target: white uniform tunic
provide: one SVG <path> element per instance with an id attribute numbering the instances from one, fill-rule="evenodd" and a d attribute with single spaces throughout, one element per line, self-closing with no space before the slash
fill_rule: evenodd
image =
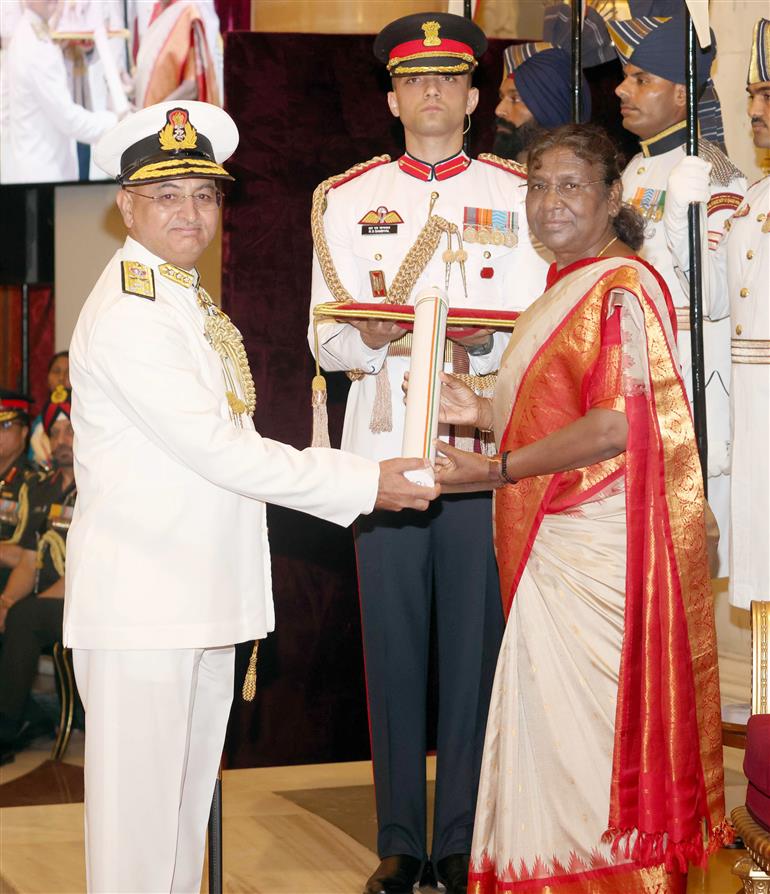
<path id="1" fill-rule="evenodd" d="M 712 260 L 713 279 L 722 284 L 726 281 L 729 295 L 732 338 L 732 368 L 731 403 L 733 435 L 729 598 L 733 605 L 748 609 L 751 601 L 767 599 L 770 590 L 770 178 L 765 177 L 749 189 L 745 201 L 726 224 L 726 233 Z"/>
<path id="2" fill-rule="evenodd" d="M 427 221 L 433 193 L 437 194 L 432 213 L 458 225 L 459 230 L 487 231 L 488 241 L 465 242 L 467 295 L 458 262 L 452 263 L 446 289 L 446 265 L 442 257 L 447 244 L 444 236 L 409 297 L 410 304 L 422 289 L 433 286 L 447 290 L 450 306 L 489 309 L 523 310 L 543 292 L 550 259 L 544 249 L 535 250 L 530 239 L 525 212 L 525 178 L 495 165 L 460 155 L 432 167 L 405 155 L 397 162 L 377 165 L 330 191 L 324 219 L 325 234 L 339 279 L 355 301 L 377 303 L 386 299 L 374 293 L 371 274 L 381 273 L 389 289 L 399 267 Z M 409 356 L 388 356 L 388 346 L 374 350 L 365 345 L 357 329 L 346 323 L 322 322 L 319 326 L 319 363 L 326 371 L 359 369 L 366 374 L 352 384 L 348 398 L 342 440 L 343 448 L 378 460 L 401 453 L 405 410 L 401 385 L 409 364 Z M 387 359 L 393 422 L 390 432 L 373 433 L 369 428 L 376 391 L 376 375 Z M 483 375 L 497 370 L 508 335 L 497 333 L 492 351 L 486 355 L 469 357 L 471 373 Z M 312 307 L 333 299 L 314 253 L 309 344 L 314 351 Z M 385 221 L 401 221 L 376 227 L 361 222 L 372 211 Z M 503 234 L 506 229 L 516 233 L 506 246 Z"/>
<path id="3" fill-rule="evenodd" d="M 69 91 L 67 73 L 60 47 L 51 39 L 46 22 L 30 10 L 26 10 L 15 31 L 4 60 L 4 96 L 9 106 L 4 122 L 8 130 L 3 141 L 2 182 L 9 183 L 74 181 L 78 179 L 76 142 L 92 144 L 118 120 L 111 111 L 90 111 L 75 103 Z"/>
<path id="4" fill-rule="evenodd" d="M 160 260 L 130 237 L 109 263 L 85 304 L 75 330 L 70 353 L 75 439 L 75 471 L 79 493 L 68 541 L 64 635 L 66 645 L 83 649 L 215 648 L 267 635 L 274 623 L 264 502 L 301 510 L 345 526 L 374 507 L 379 474 L 376 464 L 331 450 L 299 450 L 259 436 L 250 418 L 242 416 L 243 428 L 236 428 L 230 419 L 221 360 L 204 337 L 204 315 L 197 303 L 196 292 L 159 274 Z M 122 291 L 122 261 L 139 262 L 153 271 L 155 301 Z"/>
<path id="5" fill-rule="evenodd" d="M 656 139 L 643 142 L 643 152 L 633 157 L 623 173 L 623 198 L 639 210 L 646 219 L 645 240 L 639 254 L 655 267 L 667 283 L 677 312 L 678 332 L 677 343 L 683 377 L 689 400 L 692 404 L 692 377 L 689 311 L 689 288 L 683 267 L 690 268 L 686 259 L 681 267 L 677 266 L 667 242 L 662 219 L 668 178 L 673 168 L 685 154 L 685 122 L 680 126 Z M 730 325 L 725 294 L 713 285 L 704 292 L 704 354 L 708 440 L 709 503 L 717 519 L 720 531 L 719 555 L 721 576 L 726 574 L 729 521 L 730 414 L 729 405 L 730 356 Z M 716 246 L 725 220 L 732 214 L 745 194 L 747 186 L 745 178 L 714 145 L 700 141 L 700 155 L 712 163 L 711 195 L 707 211 L 708 242 L 710 251 Z"/>

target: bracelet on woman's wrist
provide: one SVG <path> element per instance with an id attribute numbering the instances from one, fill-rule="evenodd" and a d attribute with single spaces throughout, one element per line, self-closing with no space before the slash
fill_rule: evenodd
<path id="1" fill-rule="evenodd" d="M 519 480 L 510 476 L 507 466 L 508 461 L 511 451 L 504 451 L 501 455 L 501 467 L 500 471 L 502 479 L 508 484 L 515 484 Z"/>

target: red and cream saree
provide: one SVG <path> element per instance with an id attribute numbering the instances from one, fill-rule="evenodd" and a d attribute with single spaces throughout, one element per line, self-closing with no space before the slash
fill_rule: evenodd
<path id="1" fill-rule="evenodd" d="M 157 2 L 145 34 L 140 39 L 134 78 L 136 108 L 142 108 L 164 100 L 187 79 L 194 78 L 197 83 L 197 100 L 221 105 L 221 92 L 217 80 L 213 58 L 215 48 L 210 46 L 202 13 L 194 0 L 174 0 L 164 8 Z"/>
<path id="2" fill-rule="evenodd" d="M 520 318 L 501 366 L 493 407 L 498 449 L 515 450 L 571 423 L 594 406 L 625 411 L 629 426 L 627 449 L 622 455 L 584 469 L 528 479 L 495 493 L 495 537 L 507 623 L 490 707 L 475 824 L 469 893 L 528 892 L 655 894 L 684 891 L 687 863 L 701 863 L 725 837 L 719 696 L 712 604 L 706 555 L 701 476 L 690 413 L 678 366 L 671 299 L 657 273 L 637 259 L 614 258 L 579 262 L 549 277 L 549 289 Z"/>

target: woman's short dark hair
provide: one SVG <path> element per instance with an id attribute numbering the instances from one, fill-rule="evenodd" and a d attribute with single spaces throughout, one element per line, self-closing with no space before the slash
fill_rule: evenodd
<path id="1" fill-rule="evenodd" d="M 50 373 L 54 365 L 58 359 L 63 358 L 69 358 L 69 350 L 63 350 L 54 354 L 49 362 L 48 369 L 47 371 Z"/>
<path id="2" fill-rule="evenodd" d="M 545 152 L 557 148 L 567 149 L 579 158 L 602 169 L 604 181 L 608 187 L 621 179 L 625 159 L 602 128 L 592 124 L 567 124 L 552 130 L 545 131 L 530 147 L 527 159 L 528 170 L 533 171 L 539 167 L 538 163 Z M 616 236 L 636 252 L 643 243 L 644 222 L 640 214 L 629 204 L 623 203 L 619 212 L 612 222 Z"/>

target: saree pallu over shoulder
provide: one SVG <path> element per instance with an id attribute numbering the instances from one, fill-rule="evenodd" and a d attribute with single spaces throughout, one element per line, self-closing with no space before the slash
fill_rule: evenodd
<path id="1" fill-rule="evenodd" d="M 731 834 L 724 821 L 720 704 L 712 598 L 706 554 L 702 476 L 686 393 L 679 372 L 670 297 L 656 272 L 638 259 L 614 258 L 574 264 L 521 317 L 502 362 L 494 404 L 494 418 L 499 450 L 514 450 L 539 440 L 583 416 L 589 408 L 590 383 L 600 357 L 606 320 L 619 310 L 623 398 L 629 428 L 625 454 L 581 470 L 527 479 L 495 493 L 495 537 L 504 607 L 508 611 L 543 517 L 594 499 L 619 477 L 625 484 L 627 533 L 626 598 L 615 730 L 609 821 L 605 837 L 641 867 L 659 864 L 684 870 L 688 861 L 699 864 Z"/>

